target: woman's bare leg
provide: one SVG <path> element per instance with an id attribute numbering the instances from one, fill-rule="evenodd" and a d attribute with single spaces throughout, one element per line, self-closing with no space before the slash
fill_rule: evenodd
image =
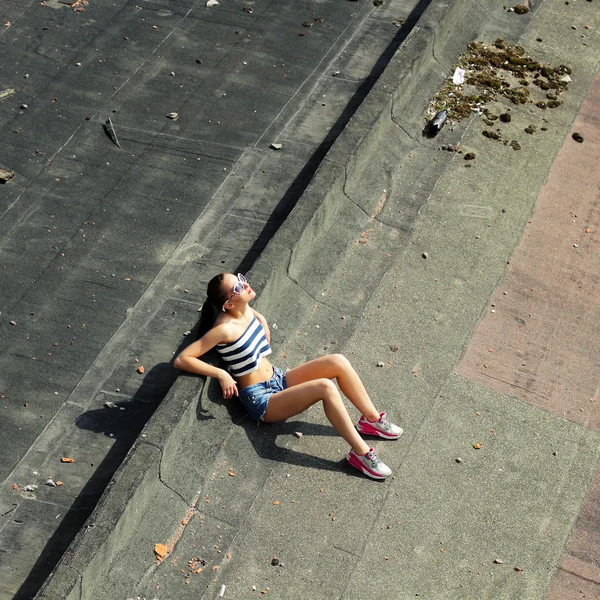
<path id="1" fill-rule="evenodd" d="M 356 430 L 337 388 L 329 379 L 323 378 L 301 383 L 272 395 L 269 400 L 267 410 L 264 416 L 264 422 L 277 422 L 301 413 L 322 399 L 326 416 L 335 429 L 354 450 L 358 454 L 363 455 L 369 451 L 369 447 L 360 436 Z"/>
<path id="2" fill-rule="evenodd" d="M 286 380 L 288 388 L 310 381 L 323 378 L 328 379 L 336 379 L 342 391 L 367 420 L 372 422 L 380 419 L 380 414 L 373 404 L 360 378 L 346 357 L 340 354 L 334 354 L 315 359 L 287 371 Z"/>

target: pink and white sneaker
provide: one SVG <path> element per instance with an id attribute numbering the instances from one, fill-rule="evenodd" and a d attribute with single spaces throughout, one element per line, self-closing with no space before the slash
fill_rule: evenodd
<path id="1" fill-rule="evenodd" d="M 392 473 L 391 469 L 380 460 L 376 455 L 373 448 L 370 448 L 366 455 L 358 455 L 352 448 L 347 456 L 347 460 L 349 464 L 373 479 L 385 479 Z"/>
<path id="2" fill-rule="evenodd" d="M 378 421 L 370 422 L 362 415 L 356 426 L 359 432 L 363 434 L 376 436 L 391 440 L 398 439 L 403 432 L 403 429 L 388 421 L 386 413 L 382 412 Z"/>

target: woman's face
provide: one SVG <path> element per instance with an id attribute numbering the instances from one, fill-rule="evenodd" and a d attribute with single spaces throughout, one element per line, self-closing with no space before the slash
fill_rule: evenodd
<path id="1" fill-rule="evenodd" d="M 242 303 L 247 304 L 256 297 L 256 292 L 251 287 L 249 283 L 242 283 L 243 289 L 240 294 L 234 294 L 233 291 L 236 284 L 240 283 L 237 276 L 232 274 L 226 274 L 222 283 L 223 289 L 227 294 L 227 298 L 231 298 L 226 304 L 233 304 L 236 308 L 240 308 Z"/>

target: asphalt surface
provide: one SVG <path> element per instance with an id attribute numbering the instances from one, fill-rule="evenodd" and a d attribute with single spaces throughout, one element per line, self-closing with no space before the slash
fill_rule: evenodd
<path id="1" fill-rule="evenodd" d="M 0 598 L 31 597 L 86 519 L 134 440 L 176 377 L 169 360 L 195 322 L 205 283 L 217 269 L 247 270 L 294 205 L 328 150 L 426 4 L 403 0 L 378 9 L 367 3 L 229 2 L 207 9 L 202 2 L 93 2 L 71 6 L 54 0 L 39 3 L 8 0 L 2 6 L 0 91 L 13 90 L 0 104 L 2 135 L 0 166 L 15 172 L 15 178 L 0 188 L 0 314 L 3 345 L 0 357 L 0 392 L 2 399 L 0 480 L 3 490 L 0 531 Z M 56 455 L 74 455 L 77 467 L 65 472 Z M 121 147 L 116 146 L 102 125 L 110 117 Z M 65 482 L 59 490 L 43 486 L 48 475 Z M 409 19 L 404 29 L 391 23 L 396 18 Z M 28 483 L 41 486 L 38 492 L 21 491 Z M 19 497 L 10 497 L 13 483 L 21 488 Z M 283 143 L 282 153 L 269 148 L 272 142 Z M 113 402 L 119 408 L 107 409 L 104 402 Z"/>

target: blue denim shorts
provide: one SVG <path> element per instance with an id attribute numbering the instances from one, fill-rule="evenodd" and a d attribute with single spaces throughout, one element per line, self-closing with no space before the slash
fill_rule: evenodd
<path id="1" fill-rule="evenodd" d="M 258 423 L 263 421 L 268 405 L 269 398 L 275 393 L 282 391 L 287 388 L 286 381 L 286 374 L 279 368 L 274 366 L 274 372 L 272 378 L 267 381 L 257 383 L 239 390 L 239 397 L 250 417 Z"/>

